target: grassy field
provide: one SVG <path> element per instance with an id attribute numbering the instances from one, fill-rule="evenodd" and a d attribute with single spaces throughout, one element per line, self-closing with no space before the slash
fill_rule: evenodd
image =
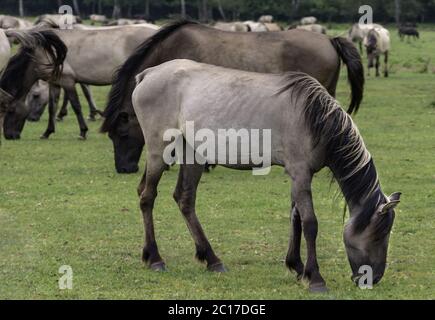
<path id="1" fill-rule="evenodd" d="M 329 185 L 329 174 L 325 171 L 318 174 L 313 187 L 316 211 L 319 221 L 318 253 L 321 270 L 331 291 L 324 295 L 310 295 L 305 283 L 297 282 L 294 275 L 287 271 L 283 262 L 287 248 L 289 228 L 289 180 L 281 168 L 274 168 L 269 176 L 261 177 L 220 168 L 203 177 L 198 195 L 198 213 L 213 246 L 231 272 L 224 274 L 211 274 L 194 259 L 194 246 L 186 226 L 172 198 L 177 175 L 177 167 L 166 173 L 160 185 L 155 211 L 156 231 L 161 253 L 170 271 L 162 274 L 150 272 L 139 260 L 143 241 L 142 220 L 135 191 L 142 173 L 131 175 L 117 175 L 114 169 L 112 144 L 107 137 L 98 133 L 99 122 L 90 124 L 89 140 L 77 141 L 78 127 L 72 114 L 59 124 L 56 133 L 47 141 L 38 140 L 46 125 L 46 115 L 40 123 L 27 124 L 20 141 L 3 141 L 0 151 L 0 298 L 5 299 L 131 299 L 364 299 L 435 299 L 435 221 L 435 32 L 426 27 L 419 42 L 400 42 L 393 32 L 392 69 L 390 79 L 368 77 L 364 102 L 356 121 L 377 166 L 384 191 L 389 194 L 396 191 L 403 192 L 391 238 L 387 270 L 382 282 L 372 290 L 361 290 L 350 282 L 350 270 L 342 242 L 342 199 L 336 196 L 338 187 Z M 71 265 L 74 273 L 73 290 L 58 290 L 59 270 L 60 265 Z M 339 85 L 338 99 L 347 105 L 348 86 L 343 72 Z M 104 105 L 108 88 L 93 88 L 99 107 Z"/>

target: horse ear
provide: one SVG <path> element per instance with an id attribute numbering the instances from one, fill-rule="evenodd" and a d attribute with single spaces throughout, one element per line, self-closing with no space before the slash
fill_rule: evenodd
<path id="1" fill-rule="evenodd" d="M 389 201 L 400 201 L 401 192 L 396 192 L 392 194 L 388 197 L 389 199 Z"/>
<path id="2" fill-rule="evenodd" d="M 388 197 L 388 202 L 379 206 L 378 211 L 379 214 L 385 214 L 390 210 L 395 208 L 400 202 L 400 197 L 401 193 L 399 192 L 395 192 L 397 193 L 394 193 Z"/>

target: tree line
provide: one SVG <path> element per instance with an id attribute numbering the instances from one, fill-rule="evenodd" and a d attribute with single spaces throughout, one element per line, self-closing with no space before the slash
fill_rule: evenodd
<path id="1" fill-rule="evenodd" d="M 56 13 L 60 5 L 69 5 L 74 9 L 74 13 L 85 18 L 91 14 L 103 14 L 110 18 L 124 17 L 129 18 L 143 18 L 154 20 L 181 17 L 194 19 L 204 22 L 208 22 L 216 20 L 256 20 L 260 16 L 266 14 L 273 15 L 276 20 L 290 23 L 304 16 L 316 16 L 321 22 L 350 22 L 358 20 L 359 15 L 358 8 L 362 5 L 369 5 L 373 8 L 375 21 L 384 23 L 393 22 L 435 22 L 435 0 L 17 0 L 1 0 L 0 13 L 21 16 L 34 16 L 45 13 Z"/>

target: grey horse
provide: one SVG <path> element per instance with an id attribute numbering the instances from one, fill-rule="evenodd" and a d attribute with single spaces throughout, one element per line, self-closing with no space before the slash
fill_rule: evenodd
<path id="1" fill-rule="evenodd" d="M 163 28 L 138 48 L 117 72 L 109 97 L 109 101 L 104 112 L 105 119 L 102 128 L 102 132 L 108 132 L 114 146 L 116 171 L 120 173 L 130 173 L 138 171 L 138 162 L 142 152 L 144 140 L 131 104 L 131 96 L 134 86 L 134 77 L 146 68 L 155 66 L 163 62 L 179 58 L 188 58 L 195 61 L 244 70 L 268 73 L 277 73 L 285 71 L 303 71 L 319 80 L 334 96 L 340 72 L 340 58 L 346 64 L 352 91 L 349 112 L 356 112 L 362 100 L 364 81 L 364 72 L 359 53 L 352 43 L 343 38 L 330 38 L 324 35 L 301 30 L 265 33 L 245 32 L 237 33 L 223 31 L 188 21 L 177 21 Z"/>
<path id="2" fill-rule="evenodd" d="M 176 138 L 184 139 L 185 155 L 189 149 L 196 153 L 189 163 L 188 157 L 176 153 L 181 163 L 178 181 L 173 196 L 180 209 L 195 242 L 197 259 L 206 261 L 209 271 L 224 272 L 226 268 L 213 250 L 196 215 L 195 204 L 197 189 L 204 167 L 204 160 L 210 163 L 218 159 L 220 164 L 232 169 L 247 169 L 259 166 L 253 160 L 255 152 L 251 145 L 243 155 L 243 142 L 235 150 L 231 148 L 230 138 L 223 141 L 223 150 L 212 141 L 211 146 L 216 148 L 199 151 L 204 142 L 202 135 L 197 141 L 188 137 L 188 123 L 194 123 L 194 136 L 207 129 L 212 135 L 205 135 L 207 140 L 212 136 L 219 137 L 221 129 L 270 131 L 269 150 L 270 164 L 284 167 L 291 179 L 292 221 L 292 234 L 286 260 L 287 266 L 296 272 L 299 278 L 307 278 L 311 291 L 326 291 L 326 284 L 320 273 L 316 253 L 317 220 L 314 212 L 311 190 L 313 175 L 325 167 L 329 167 L 340 186 L 350 209 L 350 218 L 344 229 L 344 241 L 354 280 L 361 276 L 360 266 L 371 266 L 373 273 L 373 283 L 379 282 L 385 271 L 389 237 L 395 214 L 393 209 L 399 203 L 400 193 L 395 193 L 388 197 L 382 192 L 373 160 L 351 118 L 317 80 L 303 73 L 293 72 L 282 74 L 263 74 L 229 69 L 178 59 L 147 69 L 136 77 L 138 83 L 132 95 L 133 105 L 146 142 L 146 169 L 138 189 L 145 230 L 145 244 L 142 257 L 154 271 L 165 270 L 165 264 L 159 253 L 154 233 L 153 212 L 159 181 L 168 163 L 167 152 L 171 142 L 163 139 L 168 132 L 178 131 Z M 305 266 L 301 260 L 300 249 L 302 231 L 307 242 L 307 260 Z M 231 158 L 239 159 L 249 154 L 247 162 L 231 162 Z"/>
<path id="3" fill-rule="evenodd" d="M 47 139 L 55 130 L 55 108 L 57 104 L 55 97 L 59 97 L 59 89 L 63 88 L 70 101 L 79 123 L 80 129 L 80 139 L 85 139 L 88 129 L 82 114 L 80 102 L 75 87 L 76 83 L 89 85 L 102 86 L 111 84 L 115 70 L 125 61 L 138 45 L 154 34 L 156 30 L 138 26 L 123 26 L 125 27 L 106 28 L 87 30 L 61 30 L 57 29 L 45 30 L 35 30 L 27 32 L 7 31 L 8 36 L 14 36 L 23 44 L 23 48 L 7 66 L 7 75 L 0 80 L 0 88 L 7 92 L 17 100 L 28 93 L 33 83 L 39 79 L 49 81 L 53 103 L 49 103 L 49 121 L 47 129 L 41 137 Z M 60 74 L 54 82 L 52 78 L 47 78 L 47 73 L 45 69 L 53 69 L 52 61 L 48 60 L 45 53 L 51 47 L 58 48 L 62 53 L 65 49 L 65 55 Z M 26 81 L 22 81 L 16 74 L 26 74 Z M 3 88 L 5 84 L 10 84 L 7 89 Z"/>

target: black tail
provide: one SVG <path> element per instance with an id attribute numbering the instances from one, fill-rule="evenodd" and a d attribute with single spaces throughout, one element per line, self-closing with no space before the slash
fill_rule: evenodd
<path id="1" fill-rule="evenodd" d="M 356 48 L 351 42 L 344 38 L 341 37 L 331 38 L 331 42 L 340 57 L 344 63 L 347 67 L 348 73 L 348 80 L 350 84 L 351 88 L 351 101 L 348 110 L 348 114 L 356 114 L 358 110 L 363 98 L 364 82 L 364 71 L 360 54 Z"/>

